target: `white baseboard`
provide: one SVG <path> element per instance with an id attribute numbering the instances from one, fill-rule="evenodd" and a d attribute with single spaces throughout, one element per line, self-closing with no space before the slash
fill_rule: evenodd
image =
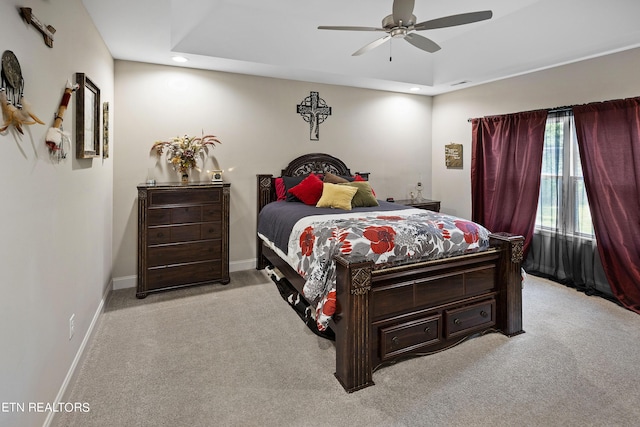
<path id="1" fill-rule="evenodd" d="M 130 288 L 135 288 L 137 285 L 137 275 L 130 276 L 126 276 L 115 278 L 113 280 L 113 290 L 116 290 Z M 230 262 L 229 267 L 229 272 L 234 272 L 247 270 L 254 269 L 256 265 L 256 258 L 250 259 Z"/>
<path id="2" fill-rule="evenodd" d="M 137 274 L 132 276 L 126 276 L 113 279 L 113 290 L 117 290 L 129 288 L 135 288 L 137 285 Z"/>
<path id="3" fill-rule="evenodd" d="M 255 258 L 250 259 L 230 262 L 229 269 L 230 272 L 244 271 L 246 270 L 255 269 L 256 265 L 256 258 Z"/>
<path id="4" fill-rule="evenodd" d="M 94 335 L 95 328 L 104 310 L 105 303 L 112 288 L 113 282 L 106 288 L 102 297 L 96 310 L 86 333 L 78 350 L 63 382 L 55 399 L 54 404 L 57 408 L 59 402 L 65 402 L 64 398 L 70 383 L 74 380 L 77 373 L 76 368 L 80 366 L 85 356 L 85 350 L 87 345 Z M 55 411 L 49 411 L 44 423 L 42 427 L 49 427 L 51 424 L 56 413 Z"/>

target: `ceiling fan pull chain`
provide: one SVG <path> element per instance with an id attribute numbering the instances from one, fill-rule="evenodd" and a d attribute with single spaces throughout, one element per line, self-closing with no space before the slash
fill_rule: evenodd
<path id="1" fill-rule="evenodd" d="M 390 39 L 389 47 L 390 49 L 390 56 L 389 61 L 392 62 L 392 39 Z"/>

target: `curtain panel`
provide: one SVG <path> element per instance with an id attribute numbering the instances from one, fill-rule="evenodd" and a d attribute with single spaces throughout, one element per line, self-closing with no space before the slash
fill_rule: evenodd
<path id="1" fill-rule="evenodd" d="M 588 295 L 598 295 L 616 301 L 612 293 L 601 263 L 595 238 L 591 237 L 591 218 L 582 210 L 586 203 L 586 195 L 583 190 L 582 166 L 579 160 L 573 115 L 572 110 L 563 110 L 549 113 L 547 120 L 543 156 L 539 203 L 537 215 L 536 226 L 523 267 L 526 271 L 538 276 L 544 277 L 577 289 Z"/>
<path id="2" fill-rule="evenodd" d="M 591 212 L 599 252 L 604 269 L 613 293 L 624 306 L 640 314 L 640 97 L 578 106 L 573 107 L 579 149 L 588 200 Z"/>
<path id="3" fill-rule="evenodd" d="M 524 249 L 526 255 L 533 234 L 539 194 L 542 159 L 547 109 L 528 112 L 472 119 L 472 156 L 471 173 L 472 195 L 472 220 L 483 225 L 493 232 L 502 231 L 525 236 Z"/>

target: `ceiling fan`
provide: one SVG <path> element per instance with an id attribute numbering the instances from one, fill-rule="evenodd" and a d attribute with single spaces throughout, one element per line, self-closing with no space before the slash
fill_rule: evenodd
<path id="1" fill-rule="evenodd" d="M 353 26 L 319 26 L 318 29 L 325 30 L 370 31 L 382 31 L 388 34 L 366 45 L 351 55 L 357 56 L 375 48 L 392 38 L 402 38 L 414 46 L 427 52 L 432 53 L 442 49 L 439 45 L 430 39 L 413 32 L 450 27 L 472 23 L 490 19 L 493 14 L 490 10 L 466 13 L 448 16 L 418 23 L 413 11 L 416 0 L 394 0 L 392 14 L 385 17 L 382 21 L 382 28 Z"/>

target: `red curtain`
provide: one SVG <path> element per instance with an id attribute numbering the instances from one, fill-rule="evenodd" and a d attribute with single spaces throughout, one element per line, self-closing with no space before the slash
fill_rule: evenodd
<path id="1" fill-rule="evenodd" d="M 472 123 L 472 159 L 471 172 L 472 194 L 472 220 L 483 225 L 493 232 L 507 232 L 525 236 L 524 249 L 526 253 L 534 231 L 535 219 L 539 195 L 542 158 L 547 110 L 537 110 L 528 112 L 474 119 Z"/>
<path id="2" fill-rule="evenodd" d="M 587 195 L 592 217 L 599 252 L 605 272 L 613 293 L 624 306 L 640 314 L 640 98 L 633 98 L 573 107 L 578 141 Z"/>

